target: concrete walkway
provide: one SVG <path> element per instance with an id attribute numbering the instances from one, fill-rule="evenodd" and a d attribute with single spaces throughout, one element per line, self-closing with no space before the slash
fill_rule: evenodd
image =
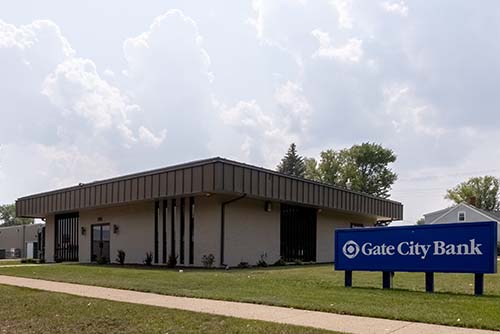
<path id="1" fill-rule="evenodd" d="M 500 332 L 461 328 L 383 319 L 344 315 L 254 304 L 170 296 L 124 290 L 33 279 L 0 275 L 0 284 L 22 287 L 69 294 L 78 296 L 162 307 L 247 319 L 310 327 L 348 333 L 369 334 L 472 334 L 500 333 Z"/>
<path id="2" fill-rule="evenodd" d="M 28 267 L 37 266 L 41 266 L 41 264 L 2 264 L 1 263 L 0 268 L 18 267 Z M 45 263 L 44 265 L 46 265 Z"/>

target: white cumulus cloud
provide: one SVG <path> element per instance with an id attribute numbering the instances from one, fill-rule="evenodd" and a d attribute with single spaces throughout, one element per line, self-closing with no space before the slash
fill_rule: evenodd
<path id="1" fill-rule="evenodd" d="M 360 61 L 364 53 L 362 40 L 355 38 L 350 38 L 346 44 L 337 47 L 333 46 L 329 34 L 319 29 L 315 29 L 310 33 L 319 41 L 319 47 L 317 51 L 313 54 L 313 57 L 333 58 L 341 61 L 348 62 L 356 63 Z"/>
<path id="2" fill-rule="evenodd" d="M 382 7 L 385 11 L 403 16 L 407 16 L 408 14 L 408 7 L 404 1 L 394 2 L 390 2 L 386 1 L 381 4 Z"/>
<path id="3" fill-rule="evenodd" d="M 338 25 L 340 28 L 347 29 L 351 29 L 353 26 L 353 20 L 351 12 L 352 10 L 352 0 L 331 0 L 331 3 L 336 11 L 338 19 Z"/>

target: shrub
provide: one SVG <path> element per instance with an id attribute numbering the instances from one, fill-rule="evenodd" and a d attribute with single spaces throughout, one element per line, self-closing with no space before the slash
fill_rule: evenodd
<path id="1" fill-rule="evenodd" d="M 120 265 L 124 265 L 125 261 L 126 254 L 125 251 L 121 250 L 118 250 L 117 252 L 117 256 L 116 260 Z"/>
<path id="2" fill-rule="evenodd" d="M 237 267 L 240 268 L 248 268 L 250 267 L 248 262 L 243 262 L 243 261 L 239 263 Z"/>
<path id="3" fill-rule="evenodd" d="M 146 256 L 144 260 L 145 261 L 143 261 L 146 266 L 151 266 L 153 261 L 153 253 L 151 252 L 146 252 Z"/>
<path id="4" fill-rule="evenodd" d="M 303 265 L 304 264 L 302 260 L 298 259 L 295 259 L 294 262 L 294 264 L 299 265 Z"/>
<path id="5" fill-rule="evenodd" d="M 20 262 L 24 264 L 34 264 L 38 262 L 34 259 L 28 259 L 22 258 Z"/>
<path id="6" fill-rule="evenodd" d="M 102 265 L 107 264 L 108 262 L 107 258 L 102 256 L 100 256 L 97 260 L 97 264 Z"/>
<path id="7" fill-rule="evenodd" d="M 42 258 L 38 260 L 38 263 L 41 264 L 45 264 L 45 262 L 46 262 L 44 258 Z"/>
<path id="8" fill-rule="evenodd" d="M 211 268 L 213 265 L 215 261 L 215 258 L 213 254 L 209 254 L 207 255 L 203 255 L 202 258 L 202 263 L 205 268 Z"/>
<path id="9" fill-rule="evenodd" d="M 287 264 L 287 262 L 282 259 L 284 258 L 280 257 L 273 265 L 274 266 L 286 266 Z"/>
<path id="10" fill-rule="evenodd" d="M 167 267 L 170 268 L 175 268 L 177 264 L 178 255 L 170 254 L 167 261 Z"/>
<path id="11" fill-rule="evenodd" d="M 260 256 L 260 260 L 257 262 L 257 266 L 260 267 L 268 267 L 268 265 L 266 261 L 267 257 L 267 254 L 265 253 Z"/>

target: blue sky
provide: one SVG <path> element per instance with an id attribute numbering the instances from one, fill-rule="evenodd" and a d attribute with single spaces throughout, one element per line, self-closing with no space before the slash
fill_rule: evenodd
<path id="1" fill-rule="evenodd" d="M 400 175 L 392 191 L 392 198 L 405 203 L 405 221 L 416 221 L 422 214 L 450 204 L 443 199 L 446 189 L 469 177 L 487 174 L 500 176 L 499 124 L 500 87 L 500 4 L 496 1 L 420 1 L 292 0 L 256 1 L 153 1 L 143 2 L 121 1 L 29 1 L 1 2 L 0 10 L 0 203 L 12 203 L 19 196 L 73 184 L 210 156 L 221 156 L 271 168 L 275 167 L 291 142 L 296 142 L 301 154 L 315 158 L 326 148 L 339 149 L 366 141 L 379 143 L 394 150 L 399 158 L 393 169 Z"/>

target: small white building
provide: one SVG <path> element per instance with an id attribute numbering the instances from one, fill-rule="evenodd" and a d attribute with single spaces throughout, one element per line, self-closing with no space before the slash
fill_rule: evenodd
<path id="1" fill-rule="evenodd" d="M 489 221 L 493 221 L 497 222 L 498 238 L 497 240 L 500 242 L 500 211 L 488 211 L 480 209 L 468 203 L 460 203 L 460 204 L 434 212 L 424 214 L 424 224 L 431 224 L 454 223 L 460 222 L 469 223 Z"/>

